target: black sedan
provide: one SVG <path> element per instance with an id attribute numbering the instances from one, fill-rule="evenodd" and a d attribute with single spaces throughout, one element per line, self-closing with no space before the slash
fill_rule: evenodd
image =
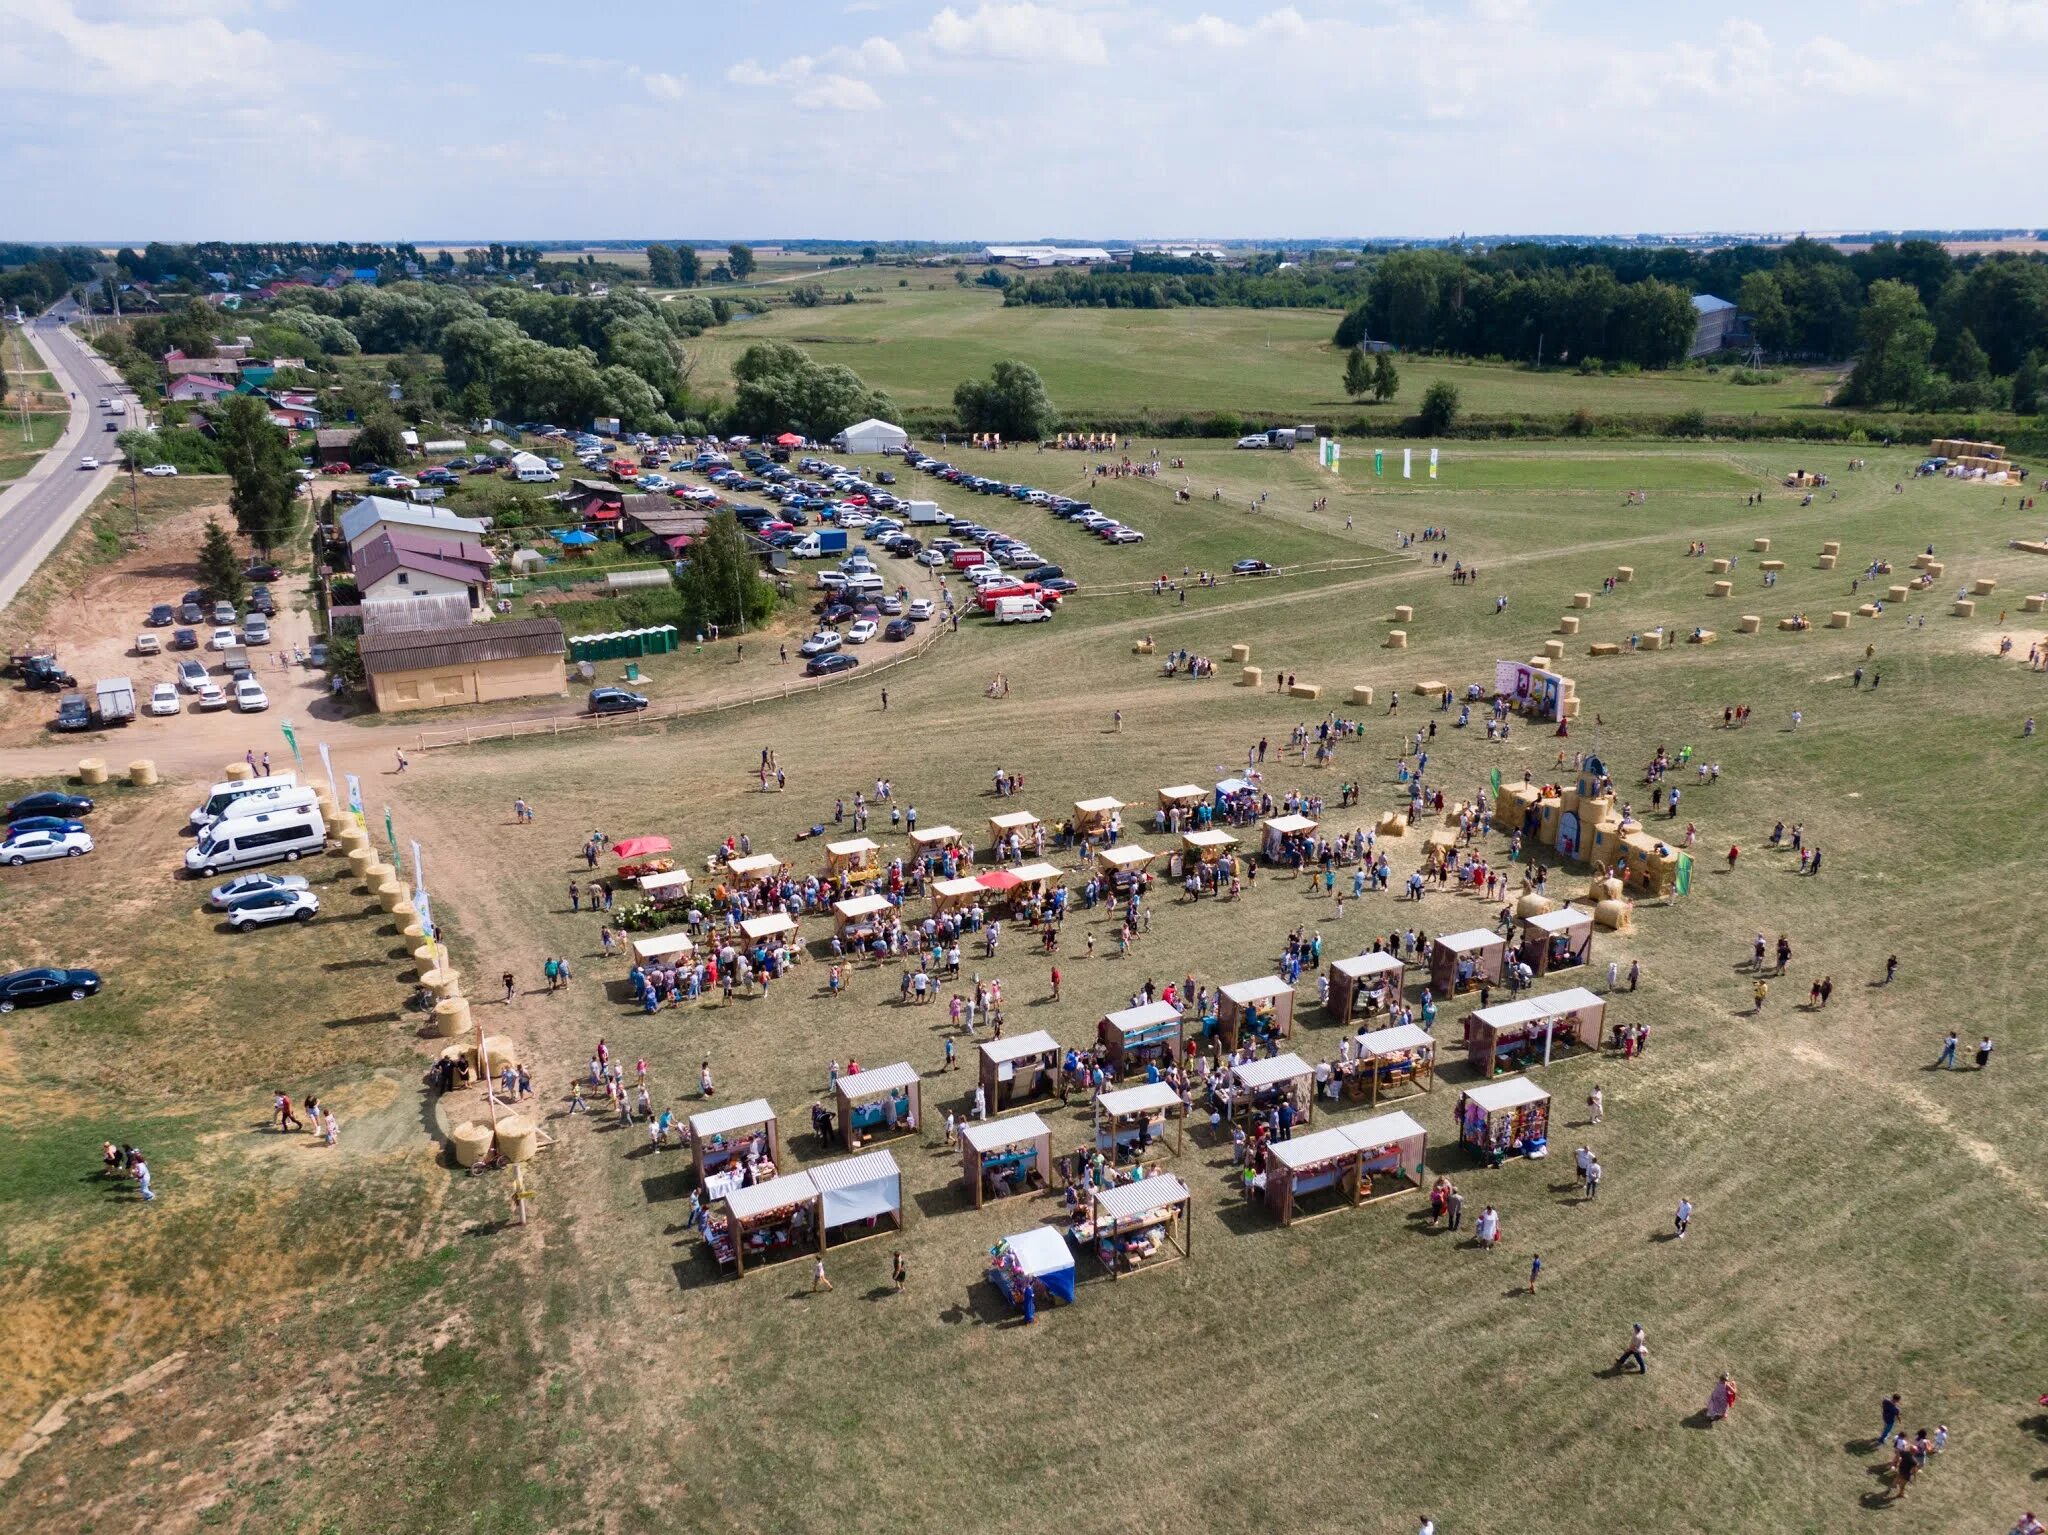
<path id="1" fill-rule="evenodd" d="M 632 691 L 613 687 L 602 687 L 591 690 L 588 701 L 589 711 L 595 715 L 603 715 L 636 712 L 647 709 L 649 701 L 646 696 Z"/>
<path id="2" fill-rule="evenodd" d="M 882 638 L 887 641 L 902 641 L 914 637 L 916 630 L 915 622 L 905 617 L 899 617 L 890 621 L 884 628 Z"/>
<path id="3" fill-rule="evenodd" d="M 1263 560 L 1247 559 L 1236 562 L 1232 567 L 1232 575 L 1267 575 L 1280 573 L 1277 567 Z"/>
<path id="4" fill-rule="evenodd" d="M 42 791 L 24 797 L 8 805 L 0 817 L 10 823 L 31 817 L 46 816 L 73 817 L 88 814 L 94 809 L 94 801 L 89 798 L 56 791 Z"/>
<path id="5" fill-rule="evenodd" d="M 20 1007 L 36 1006 L 65 1000 L 77 1001 L 99 992 L 102 982 L 98 972 L 85 969 L 41 968 L 16 972 L 0 977 L 0 1013 L 9 1013 Z"/>
<path id="6" fill-rule="evenodd" d="M 168 602 L 152 605 L 146 621 L 148 627 L 165 627 L 173 624 L 175 616 L 175 608 Z"/>
<path id="7" fill-rule="evenodd" d="M 841 652 L 836 652 L 814 656 L 806 665 L 806 675 L 814 677 L 825 676 L 853 670 L 860 664 L 857 657 Z"/>

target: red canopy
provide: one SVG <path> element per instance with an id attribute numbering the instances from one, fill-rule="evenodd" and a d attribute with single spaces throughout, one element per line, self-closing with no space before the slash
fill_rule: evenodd
<path id="1" fill-rule="evenodd" d="M 619 519 L 622 514 L 619 508 L 607 505 L 596 505 L 587 510 L 584 514 L 587 520 L 607 521 Z"/>
<path id="2" fill-rule="evenodd" d="M 651 854 L 669 852 L 672 846 L 668 838 L 657 835 L 626 838 L 614 843 L 612 850 L 619 858 L 626 859 Z"/>
<path id="3" fill-rule="evenodd" d="M 984 888 L 993 891 L 1002 891 L 1012 889 L 1023 883 L 1019 876 L 1006 869 L 996 869 L 979 876 L 976 882 Z"/>
<path id="4" fill-rule="evenodd" d="M 788 447 L 800 446 L 803 440 L 798 434 L 786 432 L 774 439 L 777 445 Z"/>

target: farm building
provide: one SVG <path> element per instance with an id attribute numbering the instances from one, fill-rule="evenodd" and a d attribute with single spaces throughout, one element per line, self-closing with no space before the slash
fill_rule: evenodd
<path id="1" fill-rule="evenodd" d="M 562 693 L 565 686 L 564 658 L 566 643 L 560 622 L 548 617 L 445 629 L 363 635 L 359 650 L 375 707 L 384 712 Z"/>

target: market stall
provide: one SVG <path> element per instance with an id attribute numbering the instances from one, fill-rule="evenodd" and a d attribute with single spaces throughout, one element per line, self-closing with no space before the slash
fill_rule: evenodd
<path id="1" fill-rule="evenodd" d="M 1399 955 L 1383 952 L 1375 952 L 1332 960 L 1329 969 L 1329 990 L 1325 1005 L 1327 1015 L 1345 1024 L 1355 1017 L 1369 1017 L 1389 1009 L 1401 999 L 1405 966 Z"/>
<path id="2" fill-rule="evenodd" d="M 1547 1155 L 1547 1135 L 1550 1095 L 1526 1077 L 1517 1077 L 1479 1084 L 1461 1093 L 1455 1109 L 1461 1144 L 1470 1148 L 1497 1167 L 1511 1155 L 1538 1157 Z"/>
<path id="3" fill-rule="evenodd" d="M 1159 812 L 1169 817 L 1176 811 L 1190 817 L 1211 798 L 1210 792 L 1199 785 L 1191 784 L 1181 784 L 1160 788 L 1157 794 Z"/>
<path id="4" fill-rule="evenodd" d="M 1213 864 L 1219 861 L 1238 845 L 1239 839 L 1228 832 L 1217 828 L 1181 832 L 1182 847 L 1186 854 L 1204 864 Z"/>
<path id="5" fill-rule="evenodd" d="M 1062 885 L 1064 875 L 1054 864 L 1042 861 L 1032 861 L 1017 865 L 1008 871 L 1018 883 L 1010 894 L 1013 907 L 1026 902 L 1037 903 L 1047 898 Z"/>
<path id="6" fill-rule="evenodd" d="M 1040 1297 L 1056 1299 L 1065 1304 L 1074 1304 L 1077 1266 L 1072 1248 L 1057 1229 L 1041 1226 L 1003 1238 L 991 1253 L 989 1276 L 1018 1310 L 1033 1314 Z"/>
<path id="7" fill-rule="evenodd" d="M 815 1224 L 818 1191 L 809 1174 L 800 1172 L 728 1191 L 720 1206 L 707 1213 L 703 1228 L 707 1247 L 721 1267 L 730 1266 L 737 1277 L 743 1277 L 750 1262 L 757 1266 L 810 1253 L 818 1247 L 818 1235 Z"/>
<path id="8" fill-rule="evenodd" d="M 1474 1011 L 1464 1019 L 1464 1044 L 1470 1063 L 1482 1076 L 1491 1077 L 1551 1063 L 1558 1055 L 1597 1049 L 1603 1032 L 1605 1000 L 1588 989 L 1575 987 L 1539 996 L 1525 997 Z"/>
<path id="9" fill-rule="evenodd" d="M 1179 1157 L 1184 1146 L 1185 1104 L 1174 1088 L 1162 1082 L 1103 1092 L 1094 1099 L 1095 1146 L 1116 1161 L 1141 1162 L 1154 1147 L 1164 1148 L 1168 1120 L 1172 1123 L 1173 1137 L 1172 1156 Z"/>
<path id="10" fill-rule="evenodd" d="M 1171 1174 L 1158 1173 L 1140 1180 L 1094 1191 L 1089 1216 L 1074 1226 L 1071 1235 L 1077 1246 L 1092 1246 L 1101 1265 L 1116 1279 L 1140 1270 L 1163 1267 L 1191 1255 L 1190 1228 L 1192 1197 L 1185 1183 Z"/>
<path id="11" fill-rule="evenodd" d="M 1522 919 L 1522 934 L 1519 949 L 1519 958 L 1539 977 L 1558 970 L 1583 966 L 1590 962 L 1594 925 L 1594 912 L 1568 906 L 1557 910 L 1535 914 Z"/>
<path id="12" fill-rule="evenodd" d="M 1176 1003 L 1159 1001 L 1106 1014 L 1098 1023 L 1097 1038 L 1109 1076 L 1118 1079 L 1150 1066 L 1167 1067 L 1178 1061 L 1182 1053 L 1185 1029 L 1182 1011 Z"/>
<path id="13" fill-rule="evenodd" d="M 1354 1042 L 1358 1068 L 1350 1079 L 1350 1095 L 1376 1105 L 1383 1097 L 1433 1091 L 1437 1041 L 1421 1027 L 1411 1024 L 1365 1033 Z"/>
<path id="14" fill-rule="evenodd" d="M 1029 1112 L 994 1121 L 971 1121 L 960 1126 L 963 1179 L 977 1209 L 987 1200 L 1048 1189 L 1052 1172 L 1051 1130 L 1036 1113 Z"/>
<path id="15" fill-rule="evenodd" d="M 1252 1199 L 1263 1203 L 1283 1226 L 1420 1188 L 1425 1177 L 1427 1137 L 1424 1128 L 1406 1113 L 1395 1111 L 1359 1122 L 1269 1144 L 1265 1171 L 1252 1181 Z"/>
<path id="16" fill-rule="evenodd" d="M 1014 836 L 1023 850 L 1032 852 L 1042 834 L 1043 823 L 1035 813 L 1020 810 L 999 814 L 989 818 L 988 824 L 994 856 L 999 859 L 1010 838 Z"/>
<path id="17" fill-rule="evenodd" d="M 815 1217 L 819 1252 L 881 1234 L 885 1230 L 902 1231 L 904 1218 L 900 1171 L 891 1152 L 880 1150 L 814 1167 L 807 1172 L 817 1192 L 818 1205 Z"/>
<path id="18" fill-rule="evenodd" d="M 832 904 L 835 934 L 844 942 L 862 940 L 877 930 L 879 917 L 893 909 L 893 904 L 887 897 L 872 894 L 836 900 Z"/>
<path id="19" fill-rule="evenodd" d="M 752 890 L 767 881 L 780 878 L 786 867 L 782 859 L 771 853 L 761 853 L 741 857 L 727 862 L 725 866 L 725 877 L 734 886 L 742 890 Z"/>
<path id="20" fill-rule="evenodd" d="M 1433 941 L 1430 959 L 1431 988 L 1437 998 L 1447 998 L 1474 990 L 1482 984 L 1497 983 L 1501 977 L 1506 948 L 1506 937 L 1490 929 L 1472 929 L 1449 935 L 1440 935 Z"/>
<path id="21" fill-rule="evenodd" d="M 689 934 L 682 931 L 671 931 L 637 938 L 630 940 L 630 948 L 637 962 L 643 965 L 658 963 L 671 963 L 693 952 L 694 944 Z"/>
<path id="22" fill-rule="evenodd" d="M 934 853 L 957 847 L 965 854 L 966 850 L 962 833 L 956 828 L 948 824 L 912 829 L 908 834 L 910 841 L 919 853 Z"/>
<path id="23" fill-rule="evenodd" d="M 850 1150 L 858 1150 L 866 1140 L 917 1132 L 921 1125 L 921 1076 L 911 1064 L 904 1062 L 840 1077 L 834 1086 L 842 1142 Z"/>
<path id="24" fill-rule="evenodd" d="M 787 937 L 787 941 L 793 945 L 797 923 L 787 912 L 777 911 L 743 920 L 740 924 L 741 931 L 750 942 L 758 944 L 771 942 Z"/>
<path id="25" fill-rule="evenodd" d="M 1269 863 L 1288 865 L 1296 862 L 1295 854 L 1319 825 L 1318 820 L 1299 814 L 1285 814 L 1260 821 L 1262 854 Z"/>
<path id="26" fill-rule="evenodd" d="M 654 905 L 665 905 L 684 901 L 689 898 L 692 881 L 692 875 L 684 868 L 639 875 L 635 880 L 636 888 Z"/>
<path id="27" fill-rule="evenodd" d="M 700 1112 L 689 1117 L 693 1171 L 710 1204 L 739 1185 L 739 1165 L 751 1156 L 772 1166 L 780 1162 L 779 1128 L 775 1111 L 764 1098 Z"/>
<path id="28" fill-rule="evenodd" d="M 1073 821 L 1076 837 L 1098 837 L 1108 835 L 1112 816 L 1126 807 L 1123 802 L 1113 797 L 1104 796 L 1075 802 Z"/>
<path id="29" fill-rule="evenodd" d="M 1340 1131 L 1360 1151 L 1360 1203 L 1421 1188 L 1426 1176 L 1427 1133 L 1423 1126 L 1404 1111 L 1392 1111 L 1342 1126 Z"/>
<path id="30" fill-rule="evenodd" d="M 880 874 L 879 845 L 865 836 L 840 841 L 828 842 L 825 846 L 827 861 L 825 876 L 829 881 L 860 883 L 878 878 Z"/>
<path id="31" fill-rule="evenodd" d="M 1062 1086 L 1062 1051 L 1050 1033 L 1040 1030 L 987 1041 L 978 1046 L 979 1065 L 978 1076 L 990 1112 L 995 1113 L 1035 1098 L 1057 1096 Z"/>
<path id="32" fill-rule="evenodd" d="M 1297 1054 L 1290 1052 L 1275 1057 L 1258 1059 L 1230 1067 L 1227 1080 L 1228 1117 L 1232 1119 L 1260 1117 L 1284 1104 L 1292 1105 L 1294 1126 L 1299 1127 L 1313 1122 L 1315 1101 L 1313 1068 Z"/>
<path id="33" fill-rule="evenodd" d="M 1221 986 L 1217 996 L 1217 1022 L 1220 1039 L 1225 1050 L 1234 1050 L 1243 1038 L 1287 1038 L 1292 1032 L 1292 1015 L 1295 997 L 1293 985 L 1277 976 L 1269 976 Z"/>
<path id="34" fill-rule="evenodd" d="M 934 914 L 939 916 L 962 913 L 969 909 L 987 894 L 978 877 L 964 876 L 959 878 L 936 880 L 931 885 Z"/>
<path id="35" fill-rule="evenodd" d="M 1121 892 L 1140 882 L 1155 854 L 1134 843 L 1123 843 L 1115 846 L 1102 848 L 1095 854 L 1098 868 L 1110 887 Z"/>

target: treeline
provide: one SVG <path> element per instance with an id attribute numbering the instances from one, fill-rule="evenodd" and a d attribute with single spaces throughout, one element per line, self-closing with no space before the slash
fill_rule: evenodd
<path id="1" fill-rule="evenodd" d="M 20 307 L 27 313 L 45 308 L 78 284 L 92 279 L 97 253 L 82 247 L 49 247 L 0 242 L 0 304 Z"/>
<path id="2" fill-rule="evenodd" d="M 1240 268 L 1227 268 L 1208 260 L 1136 255 L 1127 266 L 1114 269 L 1058 268 L 1028 277 L 1012 276 L 995 266 L 983 280 L 1004 290 L 1006 307 L 1162 309 L 1180 307 L 1305 308 L 1343 308 L 1358 301 L 1367 290 L 1369 275 L 1364 269 L 1340 271 L 1329 265 L 1279 267 L 1277 257 L 1265 252 Z"/>
<path id="3" fill-rule="evenodd" d="M 114 262 L 122 281 L 173 282 L 198 288 L 214 286 L 210 273 L 225 273 L 238 282 L 307 273 L 366 270 L 378 272 L 380 282 L 422 278 L 532 272 L 542 260 L 539 248 L 493 243 L 464 252 L 459 264 L 453 252 L 444 250 L 427 257 L 412 242 L 208 242 L 188 243 L 150 242 L 139 250 L 125 247 L 115 253 Z"/>

